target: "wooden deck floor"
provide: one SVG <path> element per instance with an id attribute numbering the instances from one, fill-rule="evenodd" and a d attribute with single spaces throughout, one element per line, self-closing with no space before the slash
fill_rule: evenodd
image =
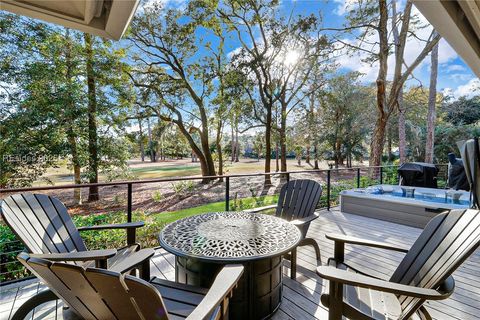
<path id="1" fill-rule="evenodd" d="M 325 233 L 340 233 L 358 236 L 369 239 L 380 239 L 387 242 L 407 245 L 411 245 L 422 230 L 378 220 L 342 213 L 337 208 L 329 212 L 325 211 L 310 227 L 309 236 L 313 237 L 319 242 L 322 252 L 322 259 L 324 264 L 328 257 L 333 255 L 333 244 L 324 237 Z M 315 274 L 315 261 L 313 249 L 300 247 L 298 256 L 299 262 L 297 281 L 293 281 L 288 277 L 289 271 L 288 260 L 284 264 L 284 289 L 282 305 L 272 319 L 327 319 L 327 310 L 320 304 L 320 295 L 324 289 L 325 282 Z M 449 299 L 438 302 L 428 302 L 427 307 L 433 317 L 439 320 L 459 319 L 464 320 L 480 318 L 480 252 L 478 251 L 468 259 L 454 275 L 456 282 L 455 292 Z M 346 261 L 359 268 L 379 277 L 388 278 L 402 257 L 402 253 L 394 253 L 378 249 L 356 247 L 347 245 L 346 250 Z M 44 286 L 32 280 L 1 287 L 0 308 L 0 319 L 9 319 L 15 310 L 25 301 L 40 290 L 45 290 Z M 174 257 L 162 249 L 158 249 L 155 256 L 152 260 L 152 275 L 172 280 L 174 279 Z M 32 319 L 61 319 L 61 302 L 44 305 L 32 315 Z"/>

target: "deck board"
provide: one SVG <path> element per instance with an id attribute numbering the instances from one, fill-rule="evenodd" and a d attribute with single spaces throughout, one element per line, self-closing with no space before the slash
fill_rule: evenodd
<path id="1" fill-rule="evenodd" d="M 322 263 L 326 263 L 328 257 L 333 256 L 333 243 L 323 236 L 327 233 L 341 233 L 374 240 L 379 240 L 409 247 L 420 233 L 420 229 L 383 221 L 340 212 L 337 207 L 329 211 L 322 211 L 319 219 L 312 223 L 308 235 L 315 238 L 320 245 L 322 257 Z M 282 305 L 273 318 L 277 320 L 304 319 L 326 319 L 328 310 L 320 304 L 320 295 L 325 289 L 327 283 L 315 274 L 316 259 L 313 249 L 307 247 L 303 247 L 298 249 L 298 273 L 296 281 L 289 279 L 289 262 L 284 260 L 284 285 Z M 443 320 L 462 320 L 477 319 L 480 312 L 480 254 L 478 250 L 453 274 L 456 281 L 456 288 L 454 293 L 448 300 L 428 302 L 426 306 L 434 319 Z M 353 266 L 373 275 L 388 279 L 403 256 L 401 253 L 372 248 L 346 245 L 345 258 Z M 6 286 L 0 288 L 0 319 L 8 319 L 21 304 L 44 287 L 36 281 L 30 280 Z M 174 257 L 161 248 L 157 248 L 151 263 L 151 274 L 162 279 L 174 280 L 175 276 L 174 267 Z M 62 302 L 58 301 L 44 305 L 34 311 L 31 319 L 62 319 L 61 314 Z"/>

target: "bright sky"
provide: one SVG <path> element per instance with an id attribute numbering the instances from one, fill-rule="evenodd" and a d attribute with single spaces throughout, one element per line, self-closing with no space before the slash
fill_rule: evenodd
<path id="1" fill-rule="evenodd" d="M 469 96 L 480 93 L 480 81 L 469 68 L 449 45 L 446 41 L 442 39 L 439 48 L 439 68 L 437 89 L 457 98 L 464 95 Z M 349 4 L 353 0 L 282 0 L 279 9 L 288 16 L 293 9 L 295 14 L 308 14 L 321 11 L 323 15 L 324 19 L 323 23 L 324 27 L 341 27 L 344 22 L 344 16 Z M 337 60 L 341 67 L 341 71 L 359 71 L 364 74 L 363 81 L 367 83 L 375 80 L 378 70 L 377 66 L 362 62 L 362 54 L 353 57 L 344 55 Z M 430 67 L 430 57 L 427 57 L 419 67 L 414 71 L 414 79 L 410 80 L 407 85 L 416 86 L 420 84 L 427 87 L 429 83 Z M 423 47 L 423 43 L 412 39 L 407 44 L 405 59 L 407 64 L 413 61 Z M 185 5 L 185 0 L 146 0 L 147 3 L 155 1 L 162 2 L 167 6 L 176 7 Z M 427 38 L 431 31 L 431 27 L 418 31 L 419 38 Z M 232 51 L 239 47 L 238 43 L 233 42 L 228 44 L 230 51 Z M 389 62 L 389 73 L 393 71 L 393 58 Z M 405 0 L 400 0 L 398 6 L 402 10 Z M 422 20 L 426 21 L 415 8 L 414 12 L 420 15 Z"/>
<path id="2" fill-rule="evenodd" d="M 444 39 L 442 39 L 439 46 L 439 67 L 437 89 L 454 96 L 456 98 L 463 95 L 470 96 L 475 94 L 480 94 L 480 81 L 469 68 Z M 321 10 L 324 14 L 324 27 L 330 27 L 341 26 L 344 21 L 344 15 L 348 7 L 349 0 L 333 0 L 328 1 L 314 0 L 292 1 L 283 1 L 285 10 L 290 10 L 294 6 L 303 12 L 307 12 L 310 10 Z M 361 61 L 361 56 L 353 57 L 345 56 L 339 60 L 341 67 L 348 70 L 359 71 L 365 74 L 362 79 L 366 82 L 370 82 L 374 81 L 377 75 L 378 68 L 370 65 Z M 410 80 L 408 85 L 421 85 L 428 86 L 430 73 L 430 57 L 427 57 L 419 67 L 414 71 L 414 79 Z M 422 43 L 412 39 L 407 44 L 405 54 L 405 58 L 407 65 L 415 59 L 423 47 Z M 423 38 L 427 38 L 433 28 L 427 28 L 418 32 L 418 35 Z M 389 62 L 389 73 L 393 71 L 394 62 L 392 58 Z M 415 7 L 413 12 L 419 15 L 423 21 L 428 22 Z M 403 8 L 404 1 L 400 1 L 399 7 Z"/>

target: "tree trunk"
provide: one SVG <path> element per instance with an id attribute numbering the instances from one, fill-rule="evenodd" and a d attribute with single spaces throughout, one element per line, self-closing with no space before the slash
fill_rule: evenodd
<path id="1" fill-rule="evenodd" d="M 234 126 L 234 116 L 232 116 L 231 129 L 231 162 L 233 163 L 235 160 L 235 152 L 236 154 L 235 147 L 235 143 Z"/>
<path id="2" fill-rule="evenodd" d="M 392 144 L 392 132 L 391 127 L 389 124 L 387 127 L 387 146 L 388 162 L 393 162 Z"/>
<path id="3" fill-rule="evenodd" d="M 201 146 L 202 148 L 203 154 L 203 158 L 205 162 L 206 165 L 205 170 L 206 171 L 202 170 L 202 175 L 207 176 L 215 176 L 216 174 L 215 167 L 212 155 L 210 151 L 210 145 L 208 139 L 208 131 L 202 131 L 200 135 Z M 206 182 L 205 178 L 203 182 Z M 200 160 L 202 159 L 199 156 Z"/>
<path id="4" fill-rule="evenodd" d="M 236 122 L 235 131 L 235 147 L 236 145 L 235 152 L 235 162 L 239 162 L 240 150 L 239 140 L 238 133 L 238 121 Z"/>
<path id="5" fill-rule="evenodd" d="M 388 9 L 386 0 L 379 0 L 379 7 L 380 17 L 378 29 L 380 50 L 378 55 L 379 61 L 379 69 L 376 82 L 377 90 L 377 117 L 370 147 L 370 160 L 369 162 L 370 166 L 377 166 L 381 165 L 385 136 L 385 130 L 388 119 L 388 113 L 385 112 L 386 106 L 386 80 L 388 68 L 388 57 L 389 51 L 387 22 L 388 24 Z"/>
<path id="6" fill-rule="evenodd" d="M 143 139 L 142 121 L 142 118 L 140 118 L 138 119 L 139 125 L 139 142 L 141 157 L 141 161 L 144 162 L 145 160 L 145 153 Z"/>
<path id="7" fill-rule="evenodd" d="M 72 163 L 74 174 L 74 184 L 81 184 L 81 167 L 80 160 L 78 154 L 78 150 L 75 132 L 74 131 L 74 120 L 71 114 L 74 114 L 75 104 L 74 99 L 71 95 L 71 91 L 68 89 L 67 111 L 66 109 L 67 119 L 67 140 L 69 144 L 71 156 L 72 156 Z M 66 31 L 66 38 L 67 42 L 66 49 L 66 81 L 69 87 L 69 89 L 72 84 L 72 72 L 74 67 L 72 63 L 71 49 L 71 40 L 69 34 L 69 28 Z M 81 204 L 82 201 L 81 196 L 81 188 L 74 188 L 74 200 L 76 204 Z"/>
<path id="8" fill-rule="evenodd" d="M 264 168 L 265 173 L 270 173 L 271 171 L 271 140 L 272 118 L 272 113 L 271 108 L 267 108 L 265 127 L 265 163 Z M 271 176 L 269 175 L 265 175 L 264 185 L 267 186 L 271 185 Z"/>
<path id="9" fill-rule="evenodd" d="M 151 118 L 147 117 L 147 125 L 148 137 L 148 141 L 150 161 L 152 162 L 156 162 L 156 155 L 153 144 L 151 127 L 150 123 L 150 119 Z"/>
<path id="10" fill-rule="evenodd" d="M 311 151 L 311 147 L 312 133 L 314 129 L 313 127 L 314 115 L 315 99 L 314 101 L 315 91 L 313 88 L 310 88 L 311 92 L 309 96 L 309 103 L 310 101 L 309 111 L 306 118 L 307 118 L 308 126 L 308 131 L 306 147 L 306 163 L 310 165 Z"/>
<path id="11" fill-rule="evenodd" d="M 381 164 L 385 135 L 385 131 L 387 123 L 387 119 L 379 114 L 376 120 L 375 127 L 372 139 L 370 151 L 371 156 L 370 157 L 369 166 L 380 166 Z"/>
<path id="12" fill-rule="evenodd" d="M 314 169 L 319 169 L 318 156 L 318 147 L 316 143 L 314 145 L 314 151 L 313 149 L 314 157 Z"/>
<path id="13" fill-rule="evenodd" d="M 87 72 L 88 105 L 88 132 L 89 170 L 89 183 L 98 183 L 98 149 L 97 116 L 96 84 L 93 63 L 94 62 L 92 36 L 85 32 L 85 39 L 87 60 L 86 64 Z M 89 189 L 88 201 L 95 201 L 99 200 L 99 191 L 98 186 L 91 186 Z"/>
<path id="14" fill-rule="evenodd" d="M 223 124 L 221 120 L 218 120 L 217 126 L 216 139 L 217 152 L 218 160 L 218 175 L 223 175 L 223 158 L 221 142 L 222 136 L 222 128 Z M 220 178 L 219 181 L 223 183 L 223 178 Z"/>
<path id="15" fill-rule="evenodd" d="M 405 116 L 406 111 L 403 102 L 403 83 L 400 84 L 398 80 L 400 78 L 403 65 L 403 55 L 405 47 L 403 39 L 404 39 L 403 33 L 401 41 L 398 27 L 396 23 L 397 19 L 399 16 L 397 12 L 396 2 L 392 2 L 392 13 L 393 17 L 392 22 L 392 26 L 395 48 L 395 80 L 393 85 L 401 86 L 398 89 L 398 95 L 396 98 L 396 106 L 399 112 L 398 126 L 399 138 L 399 155 L 401 164 L 406 162 L 406 149 Z M 404 13 L 406 16 L 403 22 L 405 24 L 402 28 L 402 33 L 406 31 L 405 27 L 408 22 L 409 24 L 411 5 L 409 4 Z M 392 92 L 395 90 L 392 87 Z"/>
<path id="16" fill-rule="evenodd" d="M 69 145 L 72 158 L 72 163 L 74 174 L 74 184 L 81 184 L 81 169 L 80 162 L 78 154 L 78 149 L 75 135 L 73 130 L 73 126 L 69 126 L 67 130 L 67 138 Z M 74 197 L 75 203 L 80 204 L 82 203 L 81 196 L 81 188 L 74 188 Z"/>
<path id="17" fill-rule="evenodd" d="M 200 110 L 201 124 L 201 131 L 199 128 L 197 131 L 200 138 L 200 146 L 197 146 L 190 133 L 187 129 L 183 123 L 183 119 L 175 122 L 187 139 L 190 145 L 194 151 L 197 155 L 201 165 L 202 176 L 215 176 L 216 174 L 214 161 L 210 150 L 208 121 L 203 105 L 203 101 L 198 101 L 197 104 Z M 206 178 L 202 179 L 202 183 L 208 183 L 213 179 Z"/>
<path id="18" fill-rule="evenodd" d="M 287 161 L 286 156 L 287 152 L 286 139 L 286 132 L 287 104 L 282 101 L 281 106 L 281 119 L 279 137 L 280 135 L 280 148 L 281 154 L 280 161 L 281 169 L 280 167 L 281 172 L 286 172 L 287 170 Z"/>
<path id="19" fill-rule="evenodd" d="M 428 103 L 427 126 L 426 148 L 425 153 L 425 162 L 430 163 L 434 163 L 434 138 L 436 115 L 436 99 L 437 89 L 436 91 L 438 68 L 438 44 L 432 49 L 431 58 L 431 72 L 430 79 L 429 98 Z"/>
<path id="20" fill-rule="evenodd" d="M 398 102 L 398 108 L 399 114 L 398 118 L 399 150 L 400 165 L 406 162 L 407 161 L 406 148 L 406 129 L 405 114 L 406 112 L 405 107 L 403 103 L 403 89 L 401 89 L 399 93 Z"/>
<path id="21" fill-rule="evenodd" d="M 343 165 L 343 160 L 341 154 L 341 140 L 338 136 L 338 133 L 337 136 L 335 144 L 335 168 L 338 169 L 339 167 L 339 165 Z"/>
<path id="22" fill-rule="evenodd" d="M 218 175 L 223 175 L 223 161 L 222 148 L 220 144 L 217 145 L 218 157 Z M 222 182 L 223 182 L 223 178 L 220 178 L 219 181 Z"/>
<path id="23" fill-rule="evenodd" d="M 279 146 L 278 139 L 276 139 L 275 152 L 276 168 L 275 172 L 276 171 L 277 172 L 280 170 L 279 165 Z"/>

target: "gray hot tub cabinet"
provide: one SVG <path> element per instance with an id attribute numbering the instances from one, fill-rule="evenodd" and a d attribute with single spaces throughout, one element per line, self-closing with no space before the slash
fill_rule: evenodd
<path id="1" fill-rule="evenodd" d="M 340 204 L 342 212 L 360 215 L 368 217 L 420 228 L 424 228 L 431 218 L 444 211 L 459 208 L 466 208 L 469 206 L 449 203 L 439 203 L 410 198 L 397 197 L 386 195 L 378 195 L 367 193 L 362 189 L 355 189 L 351 190 L 345 190 L 340 193 Z M 427 193 L 434 194 L 438 197 L 445 197 L 445 190 L 440 189 L 422 188 L 415 188 L 415 193 L 420 194 Z M 463 192 L 460 200 L 469 200 L 469 192 Z M 382 185 L 382 187 L 392 188 L 400 190 L 400 186 L 392 186 Z"/>

